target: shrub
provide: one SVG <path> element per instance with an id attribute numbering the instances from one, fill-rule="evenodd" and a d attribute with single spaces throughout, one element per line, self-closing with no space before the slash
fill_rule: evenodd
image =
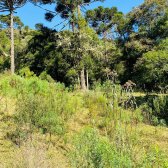
<path id="1" fill-rule="evenodd" d="M 122 168 L 141 167 L 158 167 L 162 166 L 163 167 L 167 167 L 167 159 L 165 152 L 161 150 L 156 146 L 152 146 L 148 151 L 145 151 L 143 147 L 139 152 L 139 154 L 143 154 L 137 159 L 134 157 L 138 154 L 134 152 L 134 148 L 130 145 L 122 144 L 122 148 L 113 146 L 113 143 L 110 143 L 107 138 L 104 138 L 100 136 L 99 131 L 90 127 L 88 127 L 84 129 L 74 137 L 73 142 L 73 149 L 70 154 L 71 166 L 75 168 L 77 167 L 90 168 L 105 168 L 103 167 L 109 168 L 118 167 Z"/>
<path id="2" fill-rule="evenodd" d="M 160 117 L 158 118 L 166 119 L 164 118 L 168 118 L 168 97 L 166 96 L 158 96 L 160 97 L 155 97 L 153 100 L 153 111 L 156 113 L 154 114 Z"/>
<path id="3" fill-rule="evenodd" d="M 159 125 L 166 126 L 166 121 L 165 121 L 168 117 L 168 97 L 166 96 L 156 96 L 152 99 L 148 97 L 149 98 L 147 98 L 145 103 L 144 103 L 140 106 L 139 107 L 140 111 L 141 109 L 141 113 L 143 116 L 143 122 L 156 126 Z"/>
<path id="4" fill-rule="evenodd" d="M 117 167 L 130 167 L 133 163 L 133 161 L 130 156 L 128 151 L 127 150 L 127 155 L 121 155 L 117 150 L 117 148 L 112 145 L 108 140 L 101 137 L 98 131 L 98 130 L 91 128 L 87 128 L 82 130 L 79 134 L 75 136 L 73 143 L 73 150 L 70 154 L 71 161 L 71 165 L 74 167 L 85 167 L 92 168 Z"/>
<path id="5" fill-rule="evenodd" d="M 44 71 L 40 74 L 39 78 L 42 80 L 45 80 L 51 83 L 54 82 L 54 78 L 53 80 L 52 77 L 49 75 L 48 75 L 46 71 Z"/>

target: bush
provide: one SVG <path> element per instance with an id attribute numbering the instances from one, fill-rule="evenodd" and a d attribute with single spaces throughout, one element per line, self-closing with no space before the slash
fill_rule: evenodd
<path id="1" fill-rule="evenodd" d="M 82 167 L 95 168 L 114 167 L 118 167 L 120 164 L 120 167 L 130 167 L 133 163 L 133 161 L 129 155 L 129 151 L 126 155 L 122 156 L 119 151 L 118 153 L 116 146 L 115 148 L 107 139 L 102 139 L 98 131 L 98 130 L 91 128 L 87 128 L 83 130 L 74 138 L 73 145 L 74 149 L 73 150 L 70 154 L 71 160 L 71 165 L 74 167 Z"/>
<path id="2" fill-rule="evenodd" d="M 153 100 L 153 110 L 158 117 L 159 115 L 159 118 L 166 119 L 164 118 L 168 118 L 168 97 L 166 96 L 158 96 L 160 97 L 155 97 Z"/>
<path id="3" fill-rule="evenodd" d="M 49 75 L 48 75 L 46 71 L 44 71 L 40 74 L 39 78 L 42 80 L 45 80 L 51 83 L 55 82 L 54 81 L 54 79 L 51 79 L 53 78 Z"/>
<path id="4" fill-rule="evenodd" d="M 168 97 L 166 96 L 156 96 L 152 99 L 148 97 L 147 96 L 146 102 L 142 104 L 139 108 L 141 111 L 142 116 L 143 114 L 143 122 L 146 123 L 156 126 L 158 125 L 165 126 L 166 126 L 166 121 L 164 120 L 168 119 Z"/>
<path id="5" fill-rule="evenodd" d="M 22 129 L 26 128 L 27 133 L 31 133 L 38 130 L 42 133 L 47 133 L 61 135 L 66 132 L 65 126 L 68 119 L 75 113 L 77 108 L 80 103 L 76 96 L 72 96 L 68 91 L 64 84 L 58 83 L 49 83 L 45 80 L 41 80 L 37 77 L 26 78 L 15 75 L 3 78 L 0 82 L 1 89 L 2 95 L 5 95 L 5 97 L 13 97 L 16 102 L 16 106 L 14 115 L 14 119 L 15 123 L 18 128 L 19 132 L 22 132 Z"/>
<path id="6" fill-rule="evenodd" d="M 105 168 L 103 167 L 110 168 L 118 167 L 122 168 L 141 167 L 149 167 L 149 168 L 162 166 L 163 167 L 167 167 L 167 158 L 164 151 L 160 150 L 157 146 L 154 146 L 146 152 L 143 147 L 139 152 L 139 153 L 143 154 L 137 159 L 134 157 L 138 154 L 134 152 L 134 148 L 130 145 L 126 145 L 126 144 L 122 146 L 122 150 L 120 147 L 116 147 L 105 138 L 101 137 L 98 130 L 97 130 L 90 127 L 83 129 L 80 133 L 75 136 L 73 142 L 73 149 L 71 153 L 69 154 L 70 156 L 71 166 L 75 168 L 77 167 L 90 168 Z"/>

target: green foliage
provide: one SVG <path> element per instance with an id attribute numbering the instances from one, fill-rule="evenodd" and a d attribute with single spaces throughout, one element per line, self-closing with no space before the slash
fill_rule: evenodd
<path id="1" fill-rule="evenodd" d="M 107 105 L 106 105 L 108 101 L 107 100 L 105 96 L 101 93 L 98 93 L 92 92 L 90 93 L 85 93 L 85 95 L 83 97 L 85 104 L 85 105 L 89 110 L 89 114 L 94 118 L 95 118 L 100 115 L 103 116 L 107 115 L 106 114 L 107 109 L 108 109 Z"/>
<path id="2" fill-rule="evenodd" d="M 112 7 L 111 9 L 109 8 L 103 8 L 102 6 L 98 6 L 100 7 L 93 9 L 95 10 L 88 10 L 86 13 L 86 21 L 95 29 L 96 29 L 97 32 L 100 36 L 100 34 L 104 34 L 107 30 L 111 29 L 113 25 L 116 22 L 115 17 L 121 15 L 120 17 L 122 17 L 122 12 L 118 12 L 117 9 L 117 7 Z M 119 20 L 119 17 L 118 18 Z"/>
<path id="3" fill-rule="evenodd" d="M 144 84 L 146 85 L 146 89 L 150 90 L 154 89 L 155 90 L 164 90 L 167 84 L 166 83 L 168 82 L 167 79 L 167 73 L 168 59 L 167 43 L 167 39 L 166 39 L 162 41 L 159 46 L 159 50 L 155 51 L 150 51 L 144 54 L 142 58 L 138 60 L 135 66 L 135 68 L 136 76 L 134 77 L 138 84 L 141 86 Z M 142 80 L 137 80 L 140 79 Z"/>
<path id="4" fill-rule="evenodd" d="M 4 27 L 5 27 L 9 29 L 10 27 L 10 22 L 11 22 L 10 18 L 11 20 L 10 15 L 5 15 L 1 14 L 0 17 L 0 22 L 3 23 Z M 16 28 L 20 27 L 20 28 L 24 26 L 24 25 L 21 21 L 19 17 L 20 16 L 14 16 L 13 19 L 14 23 L 14 27 Z"/>
<path id="5" fill-rule="evenodd" d="M 52 78 L 57 81 L 63 82 L 67 85 L 69 85 L 73 83 L 72 79 L 68 79 L 71 78 L 67 75 L 66 77 L 66 75 L 70 70 L 70 66 L 71 62 L 69 53 L 65 53 L 63 52 L 63 48 L 56 49 L 55 44 L 55 39 L 57 42 L 59 38 L 56 34 L 56 32 L 57 31 L 48 29 L 48 28 L 41 25 L 40 29 L 33 38 L 29 40 L 28 46 L 26 50 L 23 54 L 20 59 L 23 61 L 19 64 L 21 64 L 30 68 L 30 70 L 34 72 L 37 76 L 39 76 L 43 79 L 52 80 L 51 78 Z M 46 77 L 46 74 L 49 75 L 52 77 Z M 44 72 L 46 73 L 45 75 Z"/>
<path id="6" fill-rule="evenodd" d="M 16 138 L 19 142 L 20 137 L 20 133 L 24 133 L 26 137 L 27 136 L 38 129 L 42 133 L 50 133 L 50 137 L 52 134 L 63 135 L 66 131 L 66 122 L 76 111 L 79 105 L 80 107 L 80 101 L 76 99 L 76 96 L 72 97 L 68 90 L 63 84 L 57 83 L 49 83 L 45 80 L 41 80 L 35 76 L 30 74 L 29 68 L 22 71 L 26 78 L 15 75 L 11 77 L 6 77 L 0 82 L 1 90 L 2 95 L 6 97 L 11 97 L 16 99 L 16 107 L 14 117 L 17 128 L 14 132 L 9 135 L 15 142 Z M 22 127 L 25 126 L 26 130 Z"/>
<path id="7" fill-rule="evenodd" d="M 26 124 L 28 124 L 29 122 L 30 126 L 29 131 L 31 132 L 37 128 L 42 130 L 42 133 L 46 133 L 47 132 L 53 134 L 53 133 L 57 133 L 58 135 L 62 134 L 63 130 L 63 124 L 61 120 L 61 116 L 58 115 L 58 111 L 56 109 L 56 105 L 52 104 L 55 103 L 51 97 L 52 100 L 35 96 L 31 95 L 29 95 L 26 100 L 22 101 L 20 100 L 17 105 L 15 119 L 17 123 Z M 59 129 L 60 127 L 61 129 L 61 130 Z"/>
<path id="8" fill-rule="evenodd" d="M 50 136 L 49 143 L 53 141 L 53 145 L 58 141 L 53 139 L 57 137 L 65 141 L 68 146 L 69 158 L 72 167 L 116 167 L 120 164 L 120 167 L 143 167 L 166 166 L 166 152 L 161 150 L 156 146 L 146 146 L 146 144 L 140 144 L 141 141 L 142 143 L 141 134 L 145 137 L 145 130 L 138 130 L 141 125 L 146 126 L 142 122 L 150 121 L 149 124 L 156 126 L 159 124 L 165 127 L 165 121 L 157 117 L 156 114 L 160 117 L 167 108 L 165 102 L 165 98 L 159 98 L 151 99 L 151 102 L 147 102 L 149 105 L 134 109 L 132 106 L 126 110 L 118 104 L 124 99 L 128 103 L 129 92 L 127 98 L 124 94 L 120 100 L 120 93 L 121 87 L 117 85 L 113 85 L 108 81 L 101 87 L 102 91 L 89 91 L 84 93 L 76 92 L 68 92 L 68 90 L 63 84 L 57 83 L 50 83 L 45 80 L 41 80 L 33 75 L 26 78 L 15 75 L 11 76 L 3 77 L 0 82 L 1 96 L 12 99 L 16 101 L 14 116 L 14 123 L 10 119 L 10 125 L 15 126 L 7 133 L 6 137 L 12 140 L 13 142 L 21 147 L 24 141 L 31 139 L 33 143 L 32 135 L 38 132 L 42 134 Z M 72 137 L 71 122 L 79 124 L 83 126 L 83 123 L 91 126 L 81 130 L 74 137 L 71 144 L 70 138 Z M 148 107 L 153 100 L 152 108 Z M 159 128 L 150 126 L 153 130 Z M 79 118 L 77 122 L 76 114 Z M 72 145 L 69 149 L 69 144 Z"/>
<path id="9" fill-rule="evenodd" d="M 74 149 L 70 156 L 71 156 L 71 163 L 73 167 L 87 167 L 91 168 L 98 167 L 96 168 L 110 167 L 114 167 L 118 165 L 124 165 L 123 160 L 119 158 L 119 154 L 116 149 L 116 148 L 111 145 L 107 140 L 101 138 L 99 134 L 98 130 L 96 130 L 91 128 L 87 128 L 83 130 L 74 138 L 73 145 Z M 130 164 L 128 163 L 127 163 L 128 165 Z"/>
<path id="10" fill-rule="evenodd" d="M 36 24 L 36 31 L 31 29 L 27 26 L 21 29 L 15 29 L 23 26 L 23 24 L 18 17 L 14 17 L 14 21 L 15 27 L 14 31 L 15 37 L 15 65 L 17 74 L 23 68 L 27 67 L 38 76 L 44 72 L 51 76 L 54 80 L 62 82 L 67 86 L 75 86 L 77 82 L 80 72 L 84 68 L 89 73 L 89 84 L 91 89 L 94 82 L 95 84 L 99 78 L 102 84 L 106 79 L 103 75 L 103 72 L 106 67 L 116 70 L 118 74 L 118 83 L 124 83 L 128 80 L 133 80 L 139 88 L 150 90 L 164 90 L 167 84 L 167 38 L 167 21 L 168 15 L 167 6 L 167 1 L 165 0 L 158 1 L 154 0 L 150 1 L 148 0 L 124 16 L 123 16 L 122 12 L 118 12 L 116 7 L 103 8 L 102 6 L 86 12 L 85 19 L 77 9 L 80 6 L 94 1 L 75 1 L 73 5 L 66 0 L 59 0 L 56 5 L 56 11 L 60 13 L 62 18 L 69 19 L 72 30 L 57 32 L 46 27 L 41 24 Z M 10 39 L 9 41 L 10 33 L 6 28 L 1 28 L 0 35 L 0 71 L 2 72 L 5 68 L 10 69 Z M 9 27 L 10 23 L 10 16 L 1 15 L 0 18 L 3 26 Z M 50 1 L 43 1 L 39 0 L 40 4 L 53 3 Z M 96 31 L 99 35 L 105 33 L 103 39 L 96 35 Z M 54 16 L 47 15 L 48 19 L 50 19 Z M 17 1 L 15 5 L 17 6 L 21 1 Z M 86 21 L 90 24 L 86 27 Z"/>
<path id="11" fill-rule="evenodd" d="M 111 80 L 107 80 L 107 81 L 103 83 L 101 91 L 105 92 L 106 93 L 114 92 L 112 91 L 115 90 L 115 93 L 119 94 L 121 91 L 121 86 L 120 85 L 116 85 L 112 84 L 112 81 Z"/>
<path id="12" fill-rule="evenodd" d="M 162 95 L 160 96 L 147 97 L 146 95 L 145 102 L 140 106 L 139 106 L 138 110 L 140 110 L 140 114 L 142 114 L 143 118 L 143 122 L 146 123 L 156 126 L 158 125 L 165 126 L 166 126 L 166 121 L 168 117 L 168 100 L 167 96 Z"/>
<path id="13" fill-rule="evenodd" d="M 67 72 L 66 77 L 68 79 L 69 83 L 70 83 L 74 86 L 76 83 L 77 85 L 77 79 L 78 75 L 77 71 L 73 68 L 72 68 Z"/>
<path id="14" fill-rule="evenodd" d="M 163 119 L 167 119 L 168 117 L 168 97 L 166 96 L 158 96 L 160 97 L 155 97 L 153 100 L 153 110 L 156 116 L 158 116 Z"/>
<path id="15" fill-rule="evenodd" d="M 136 65 L 139 61 L 138 60 L 142 58 L 143 59 L 144 58 L 143 53 L 144 55 L 148 52 L 153 52 L 154 48 L 157 48 L 158 44 L 158 40 L 159 41 L 166 38 L 167 31 L 166 24 L 167 16 L 166 12 L 167 8 L 167 1 L 165 0 L 158 1 L 156 0 L 151 0 L 153 1 L 146 0 L 146 1 L 128 13 L 125 18 L 121 19 L 121 22 L 118 23 L 118 33 L 120 34 L 117 39 L 117 43 L 118 47 L 123 49 L 123 57 L 119 60 L 124 61 L 125 70 L 124 73 L 121 77 L 120 75 L 120 80 L 124 82 L 129 79 L 135 79 L 135 83 L 139 84 L 140 88 L 144 84 L 146 84 L 146 81 L 141 80 L 143 81 L 137 80 L 143 78 L 144 72 L 149 73 L 150 73 L 150 69 L 136 69 Z M 154 83 L 154 81 L 150 81 L 147 85 Z M 154 78 L 155 78 L 159 77 L 155 75 L 157 72 L 154 74 Z M 150 78 L 153 76 L 149 76 L 145 78 Z M 151 87 L 150 85 L 147 89 L 148 89 Z M 159 53 L 160 54 L 164 55 L 162 54 L 164 53 Z M 163 76 L 166 77 L 166 75 Z"/>
<path id="16" fill-rule="evenodd" d="M 51 83 L 51 82 L 55 82 L 54 81 L 51 76 L 46 73 L 46 71 L 45 71 L 41 73 L 39 77 L 41 80 L 45 80 Z"/>
<path id="17" fill-rule="evenodd" d="M 30 78 L 36 75 L 33 74 L 35 73 L 31 71 L 29 71 L 31 70 L 27 67 L 24 68 L 19 71 L 19 75 L 26 78 Z"/>
<path id="18" fill-rule="evenodd" d="M 62 19 L 66 19 L 69 18 L 69 15 L 72 15 L 70 16 L 72 19 L 76 19 L 74 17 L 74 12 L 73 12 L 77 7 L 78 5 L 82 6 L 83 5 L 89 5 L 87 4 L 95 2 L 92 0 L 75 0 L 73 3 L 73 4 L 66 0 L 58 0 L 57 3 L 56 8 L 55 6 L 55 11 L 61 14 L 62 15 L 60 15 Z M 55 16 L 51 13 L 46 13 L 45 18 L 49 21 L 51 21 L 54 17 Z M 45 1 L 37 0 L 38 3 L 38 1 L 44 4 L 49 4 L 47 3 L 51 4 L 51 1 L 47 1 L 49 2 Z M 97 0 L 95 1 L 99 1 L 103 2 L 105 0 Z"/>
<path id="19" fill-rule="evenodd" d="M 74 137 L 73 144 L 73 150 L 70 154 L 71 164 L 72 167 L 76 167 L 101 168 L 106 167 L 110 168 L 114 167 L 118 167 L 118 166 L 122 168 L 131 167 L 152 167 L 157 165 L 162 166 L 166 166 L 166 156 L 164 155 L 162 150 L 161 150 L 156 146 L 152 148 L 149 152 L 145 152 L 142 148 L 142 154 L 139 160 L 135 162 L 133 158 L 134 154 L 135 154 L 132 148 L 125 146 L 125 151 L 121 151 L 111 143 L 109 142 L 107 138 L 105 138 L 101 137 L 98 130 L 89 127 L 84 129 Z"/>
<path id="20" fill-rule="evenodd" d="M 10 58 L 9 55 L 10 45 L 10 41 L 5 32 L 5 30 L 1 30 L 3 31 L 0 31 L 0 70 L 2 73 L 2 71 L 6 69 L 4 68 L 9 68 L 10 66 L 10 60 L 9 62 Z"/>
<path id="21" fill-rule="evenodd" d="M 99 7 L 93 10 L 87 10 L 85 19 L 80 11 L 80 7 L 95 0 L 76 0 L 71 3 L 67 0 L 58 0 L 56 4 L 56 11 L 61 14 L 62 18 L 69 20 L 72 30 L 66 30 L 60 31 L 52 30 L 40 24 L 35 25 L 36 30 L 32 30 L 27 26 L 21 29 L 16 29 L 23 26 L 23 24 L 18 17 L 14 17 L 15 28 L 14 31 L 15 37 L 15 53 L 16 71 L 20 76 L 15 75 L 9 76 L 6 68 L 10 69 L 10 44 L 8 28 L 10 24 L 10 16 L 0 15 L 0 52 L 0 72 L 5 71 L 5 75 L 0 74 L 1 109 L 5 108 L 4 112 L 0 112 L 0 119 L 2 114 L 7 116 L 0 120 L 8 120 L 9 125 L 13 126 L 12 130 L 9 130 L 6 136 L 21 147 L 23 141 L 31 139 L 31 136 L 39 132 L 50 138 L 49 142 L 53 141 L 52 148 L 56 142 L 53 138 L 60 138 L 60 143 L 65 142 L 67 146 L 59 146 L 69 151 L 70 161 L 72 167 L 136 167 L 167 167 L 167 156 L 165 150 L 160 150 L 158 146 L 152 144 L 160 143 L 159 139 L 161 136 L 158 129 L 162 129 L 167 126 L 168 116 L 168 96 L 145 96 L 143 102 L 140 106 L 135 98 L 132 90 L 127 88 L 124 91 L 118 83 L 124 83 L 128 80 L 133 80 L 138 86 L 146 90 L 167 91 L 168 61 L 168 37 L 167 39 L 168 21 L 167 0 L 147 0 L 124 16 L 122 12 L 118 12 L 116 7 L 108 8 Z M 74 89 L 79 88 L 79 75 L 82 69 L 86 69 L 89 77 L 89 85 L 92 90 L 82 93 Z M 15 104 L 14 115 L 8 115 L 13 112 L 8 110 L 8 101 L 11 99 Z M 114 69 L 119 76 L 116 80 L 110 74 Z M 54 15 L 50 13 L 46 13 L 46 19 L 51 21 Z M 48 4 L 56 1 L 50 1 L 36 0 L 42 4 Z M 87 124 L 92 125 L 80 131 L 80 128 Z M 154 132 L 154 140 L 150 140 L 151 144 L 147 140 L 151 138 L 152 132 Z M 75 132 L 77 132 L 71 144 L 70 139 Z M 104 34 L 104 39 L 97 35 Z M 150 129 L 146 131 L 146 127 Z"/>
<path id="22" fill-rule="evenodd" d="M 121 86 L 116 84 L 114 85 L 113 85 L 111 80 L 107 80 L 104 82 L 103 82 L 102 86 L 100 80 L 99 80 L 97 81 L 96 81 L 93 85 L 92 89 L 96 91 L 100 91 L 106 94 L 109 94 L 113 92 L 114 89 L 115 91 L 115 92 L 117 95 L 120 94 L 121 90 Z"/>

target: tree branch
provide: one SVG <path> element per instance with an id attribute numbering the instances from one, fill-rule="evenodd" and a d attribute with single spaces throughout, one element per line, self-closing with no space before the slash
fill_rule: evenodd
<path id="1" fill-rule="evenodd" d="M 31 2 L 32 4 L 40 8 L 49 12 L 56 15 L 53 16 L 57 16 L 59 14 L 63 14 L 61 13 L 57 13 L 47 9 L 40 6 L 35 3 Z M 69 14 L 65 14 L 63 15 L 68 15 L 69 17 Z"/>
<path id="2" fill-rule="evenodd" d="M 86 3 L 83 3 L 83 5 L 88 5 L 95 2 L 99 1 L 100 0 L 94 0 L 94 1 Z"/>
<path id="3" fill-rule="evenodd" d="M 56 25 L 51 28 L 52 29 L 55 27 L 59 26 L 61 24 L 70 18 L 69 16 L 68 18 Z"/>

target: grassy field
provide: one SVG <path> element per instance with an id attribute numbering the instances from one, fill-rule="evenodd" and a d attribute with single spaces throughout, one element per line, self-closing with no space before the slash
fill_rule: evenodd
<path id="1" fill-rule="evenodd" d="M 13 76 L 1 76 L 0 83 L 0 168 L 24 168 L 30 168 L 41 167 L 52 168 L 85 167 L 89 168 L 106 167 L 157 167 L 168 167 L 168 130 L 166 122 L 167 121 L 160 117 L 168 115 L 162 112 L 163 105 L 157 106 L 149 101 L 157 99 L 155 97 L 149 98 L 145 94 L 129 92 L 121 95 L 120 90 L 120 86 L 110 86 L 107 84 L 93 91 L 79 92 L 81 91 L 70 91 L 63 85 L 59 83 L 50 83 L 40 80 L 36 77 L 24 78 L 15 75 Z M 160 108 L 160 112 L 158 115 L 158 108 Z"/>

